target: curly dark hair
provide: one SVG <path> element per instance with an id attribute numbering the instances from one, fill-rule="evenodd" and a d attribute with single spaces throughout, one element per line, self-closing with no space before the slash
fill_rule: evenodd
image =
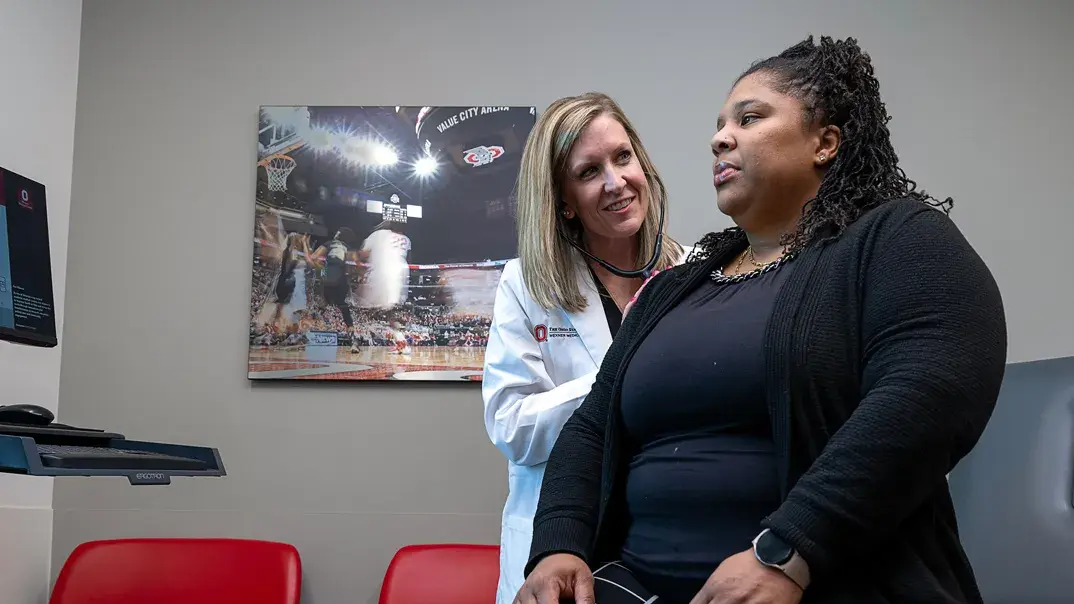
<path id="1" fill-rule="evenodd" d="M 785 235 L 783 243 L 790 252 L 817 240 L 835 237 L 871 207 L 896 199 L 913 198 L 948 212 L 954 204 L 950 197 L 941 202 L 920 190 L 899 166 L 887 124 L 891 120 L 882 99 L 869 55 L 862 50 L 854 38 L 836 41 L 829 37 L 821 37 L 819 45 L 810 37 L 777 55 L 755 63 L 740 76 L 735 83 L 754 73 L 764 73 L 776 91 L 794 96 L 804 105 L 806 123 L 837 126 L 841 132 L 841 141 L 836 156 L 823 178 L 816 196 L 805 204 L 795 232 Z M 696 257 L 704 257 L 730 236 L 742 234 L 733 228 L 707 235 L 698 242 Z"/>

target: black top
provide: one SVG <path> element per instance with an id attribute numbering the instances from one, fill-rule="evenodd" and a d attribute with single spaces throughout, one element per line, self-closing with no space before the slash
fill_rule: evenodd
<path id="1" fill-rule="evenodd" d="M 793 545 L 809 565 L 813 579 L 803 603 L 901 603 L 982 602 L 974 575 L 960 543 L 946 475 L 975 445 L 995 407 L 1006 363 L 1006 321 L 998 286 L 982 260 L 947 215 L 915 200 L 905 199 L 881 204 L 863 215 L 835 239 L 811 245 L 799 255 L 778 296 L 765 333 L 765 383 L 780 476 L 781 504 L 755 528 L 767 527 Z M 630 461 L 617 418 L 622 392 L 622 371 L 656 322 L 747 244 L 740 229 L 727 230 L 707 257 L 660 273 L 643 290 L 606 355 L 590 394 L 567 422 L 551 454 L 543 480 L 527 572 L 543 557 L 554 552 L 573 552 L 592 564 L 618 557 L 626 532 L 623 482 Z"/>
<path id="2" fill-rule="evenodd" d="M 621 325 L 623 318 L 621 311 L 608 291 L 591 267 L 590 268 L 590 273 L 600 297 L 612 339 L 615 338 Z"/>
<path id="3" fill-rule="evenodd" d="M 780 491 L 765 391 L 764 330 L 779 288 L 793 267 L 792 263 L 745 281 L 721 285 L 707 280 L 662 318 L 639 346 L 624 374 L 621 410 L 625 438 L 631 457 L 625 485 L 626 507 L 630 520 L 621 554 L 622 561 L 650 590 L 671 602 L 689 602 L 722 560 L 748 547 L 762 519 L 780 505 Z"/>

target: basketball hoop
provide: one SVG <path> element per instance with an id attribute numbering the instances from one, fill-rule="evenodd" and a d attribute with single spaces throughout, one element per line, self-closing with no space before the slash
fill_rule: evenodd
<path id="1" fill-rule="evenodd" d="M 261 161 L 257 164 L 265 168 L 268 180 L 268 188 L 272 191 L 285 191 L 287 178 L 296 166 L 295 160 L 289 156 L 281 154 L 276 154 Z"/>

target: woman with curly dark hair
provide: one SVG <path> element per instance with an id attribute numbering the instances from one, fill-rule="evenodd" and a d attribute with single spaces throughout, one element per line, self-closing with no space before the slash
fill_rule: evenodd
<path id="1" fill-rule="evenodd" d="M 751 67 L 736 82 L 721 110 L 712 142 L 714 183 L 719 207 L 737 226 L 703 238 L 688 263 L 660 273 L 643 288 L 607 355 L 591 392 L 563 429 L 548 463 L 536 516 L 526 582 L 516 600 L 521 604 L 576 600 L 579 604 L 657 601 L 683 604 L 782 603 L 946 603 L 982 601 L 960 539 L 945 475 L 973 448 L 992 414 L 1006 363 L 1006 324 L 999 290 L 988 269 L 947 215 L 952 204 L 920 192 L 899 166 L 887 126 L 889 119 L 870 60 L 854 40 L 809 39 Z"/>

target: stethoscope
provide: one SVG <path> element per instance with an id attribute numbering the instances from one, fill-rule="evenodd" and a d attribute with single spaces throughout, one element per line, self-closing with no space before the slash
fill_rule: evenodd
<path id="1" fill-rule="evenodd" d="M 592 261 L 596 262 L 613 274 L 626 278 L 636 278 L 640 277 L 646 279 L 650 276 L 658 261 L 662 250 L 662 243 L 665 208 L 662 204 L 660 211 L 657 236 L 651 258 L 642 269 L 624 270 L 614 266 L 587 251 L 564 232 L 561 221 L 557 220 L 557 231 L 567 242 Z"/>

